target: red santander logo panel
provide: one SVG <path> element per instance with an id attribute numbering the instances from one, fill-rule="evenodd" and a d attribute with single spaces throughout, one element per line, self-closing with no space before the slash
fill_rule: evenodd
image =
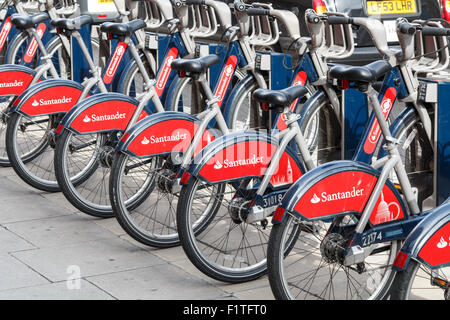
<path id="1" fill-rule="evenodd" d="M 8 36 L 11 30 L 12 26 L 11 20 L 10 22 L 11 17 L 7 17 L 7 18 L 4 23 L 0 33 L 0 51 L 2 50 Z"/>
<path id="2" fill-rule="evenodd" d="M 199 125 L 187 120 L 177 119 L 158 123 L 146 129 L 137 136 L 129 146 L 128 150 L 139 156 L 146 156 L 170 152 L 185 152 L 190 144 Z M 200 150 L 215 138 L 210 133 L 206 131 L 203 136 L 202 141 L 197 148 Z"/>
<path id="3" fill-rule="evenodd" d="M 199 175 L 212 182 L 216 182 L 225 180 L 229 180 L 241 177 L 250 176 L 262 176 L 268 165 L 277 147 L 267 142 L 255 141 L 247 141 L 245 142 L 237 143 L 225 148 L 218 153 L 214 155 L 200 171 Z"/>
<path id="4" fill-rule="evenodd" d="M 77 88 L 66 86 L 55 86 L 39 91 L 24 102 L 21 108 L 21 111 L 29 115 L 33 116 L 45 114 L 64 113 L 68 112 L 78 101 L 82 93 L 82 91 Z"/>
<path id="5" fill-rule="evenodd" d="M 347 212 L 353 212 L 362 213 L 377 181 L 377 178 L 370 174 L 359 171 L 345 171 L 325 178 L 316 184 L 306 192 L 295 206 L 295 210 L 307 218 L 310 219 Z M 380 196 L 375 205 L 370 218 L 370 222 L 375 225 L 392 221 L 404 218 L 404 213 L 401 206 L 392 190 L 385 185 Z"/>
<path id="6" fill-rule="evenodd" d="M 29 85 L 33 79 L 33 75 L 26 73 L 18 71 L 6 71 L 4 72 L 0 72 L 0 95 L 20 95 L 24 90 L 28 88 Z"/>
<path id="7" fill-rule="evenodd" d="M 391 189 L 385 185 L 379 198 L 375 206 L 370 218 L 370 222 L 374 225 L 380 224 L 401 219 L 405 218 L 404 217 L 404 213 L 401 206 L 398 201 L 395 195 Z"/>
<path id="8" fill-rule="evenodd" d="M 432 266 L 438 266 L 443 264 L 450 263 L 450 221 L 440 229 L 430 238 L 419 252 L 418 256 Z"/>
<path id="9" fill-rule="evenodd" d="M 270 181 L 271 184 L 275 187 L 283 186 L 292 184 L 299 179 L 302 175 L 300 168 L 297 165 L 295 161 L 289 154 L 285 152 L 282 156 L 280 160 L 277 168 L 275 172 Z"/>
<path id="10" fill-rule="evenodd" d="M 346 171 L 329 176 L 317 183 L 308 190 L 297 203 L 294 209 L 305 217 L 310 219 L 350 211 L 362 212 L 377 179 L 373 176 L 367 173 L 359 171 Z"/>
<path id="11" fill-rule="evenodd" d="M 178 49 L 174 47 L 170 48 L 162 66 L 159 71 L 155 85 L 155 89 L 158 96 L 161 97 L 162 94 L 164 90 L 172 70 L 171 65 L 173 61 L 177 58 L 178 54 Z"/>
<path id="12" fill-rule="evenodd" d="M 114 78 L 122 59 L 125 54 L 127 47 L 127 43 L 121 42 L 119 42 L 111 59 L 108 67 L 103 77 L 103 80 L 105 84 L 110 84 Z"/>
<path id="13" fill-rule="evenodd" d="M 371 127 L 370 132 L 366 141 L 364 145 L 364 151 L 368 154 L 372 154 L 375 150 L 377 144 L 381 134 L 381 129 L 377 120 L 375 120 Z M 384 96 L 380 105 L 385 119 L 387 119 L 392 108 L 396 98 L 397 92 L 395 88 L 391 87 L 392 88 L 388 88 Z"/>
<path id="14" fill-rule="evenodd" d="M 228 59 L 226 63 L 225 67 L 224 67 L 219 80 L 217 84 L 214 96 L 218 97 L 218 102 L 219 108 L 222 104 L 226 93 L 230 83 L 233 77 L 234 72 L 236 68 L 237 62 L 237 57 L 233 55 L 228 58 Z"/>
<path id="15" fill-rule="evenodd" d="M 72 128 L 81 133 L 106 131 L 107 130 L 125 130 L 135 111 L 137 106 L 131 103 L 123 101 L 107 101 L 99 103 L 92 106 L 80 113 L 70 126 Z M 140 116 L 140 120 L 147 115 L 144 110 Z"/>
<path id="16" fill-rule="evenodd" d="M 30 63 L 33 59 L 37 50 L 38 46 L 38 42 L 34 36 L 28 47 L 25 55 L 24 60 L 26 63 Z M 42 39 L 47 27 L 45 23 L 40 23 L 36 30 L 37 33 L 40 39 Z"/>

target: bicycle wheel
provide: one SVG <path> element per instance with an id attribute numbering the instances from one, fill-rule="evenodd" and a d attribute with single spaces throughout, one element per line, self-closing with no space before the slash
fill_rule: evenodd
<path id="1" fill-rule="evenodd" d="M 237 191 L 234 183 L 224 183 L 215 185 L 209 184 L 193 177 L 188 184 L 182 189 L 177 210 L 177 227 L 183 249 L 192 263 L 201 271 L 210 277 L 220 281 L 238 283 L 256 279 L 266 273 L 266 248 L 271 226 L 268 220 L 251 224 L 243 222 L 239 218 L 239 211 L 246 203 L 239 203 L 234 199 L 243 199 L 244 195 Z M 247 181 L 249 186 L 257 181 Z"/>
<path id="2" fill-rule="evenodd" d="M 390 299 L 395 300 L 406 300 L 429 299 L 437 300 L 443 299 L 450 300 L 450 287 L 447 286 L 450 282 L 450 266 L 432 270 L 412 258 L 406 269 L 396 274 L 395 282 L 392 286 Z"/>
<path id="3" fill-rule="evenodd" d="M 328 233 L 331 222 L 321 221 L 310 223 L 306 223 L 287 213 L 283 222 L 273 226 L 269 241 L 268 252 L 268 272 L 271 289 L 276 299 L 295 300 L 318 299 L 342 300 L 365 299 L 381 299 L 386 295 L 394 276 L 391 266 L 400 247 L 400 242 L 395 242 L 379 244 L 363 262 L 355 266 L 345 266 L 341 263 L 344 249 L 348 236 L 342 233 Z M 344 227 L 340 230 L 351 230 L 352 226 L 356 226 L 354 217 L 349 215 L 339 218 L 338 227 Z M 287 256 L 285 247 L 287 242 L 297 232 L 296 240 Z"/>
<path id="4" fill-rule="evenodd" d="M 325 98 L 316 105 L 311 108 L 306 112 L 301 120 L 301 129 L 310 153 L 313 160 L 316 165 L 320 165 L 324 163 L 336 160 L 341 159 L 341 123 L 328 99 Z"/>
<path id="5" fill-rule="evenodd" d="M 172 183 L 179 167 L 173 164 L 170 156 L 158 156 L 141 159 L 121 153 L 115 158 L 111 173 L 110 186 L 111 203 L 118 221 L 125 231 L 138 242 L 155 247 L 171 247 L 179 244 L 179 240 L 176 227 L 176 209 L 179 193 L 172 193 Z M 135 199 L 142 199 L 136 203 Z"/>
<path id="6" fill-rule="evenodd" d="M 22 64 L 27 49 L 30 42 L 31 36 L 25 30 L 24 32 L 18 33 L 13 39 L 9 45 L 6 53 L 5 62 L 8 64 Z M 30 67 L 33 69 L 37 67 L 38 55 L 36 54 L 31 62 Z"/>
<path id="7" fill-rule="evenodd" d="M 47 115 L 36 117 L 30 117 L 17 113 L 13 113 L 9 115 L 6 133 L 6 146 L 7 154 L 12 166 L 17 174 L 27 183 L 32 186 L 43 191 L 54 192 L 59 191 L 59 187 L 54 172 L 53 163 L 53 158 L 54 138 L 53 131 L 58 121 L 58 116 Z"/>
<path id="8" fill-rule="evenodd" d="M 108 183 L 110 170 L 113 160 L 114 149 L 117 142 L 117 132 L 107 133 L 95 133 L 83 135 L 74 133 L 69 130 L 65 130 L 57 139 L 54 157 L 55 161 L 55 175 L 63 193 L 70 203 L 81 211 L 93 216 L 105 218 L 113 216 L 109 198 Z"/>

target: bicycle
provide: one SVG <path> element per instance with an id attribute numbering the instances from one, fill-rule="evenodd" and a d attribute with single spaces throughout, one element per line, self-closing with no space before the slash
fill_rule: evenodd
<path id="1" fill-rule="evenodd" d="M 427 134 L 433 131 L 421 120 L 424 116 L 431 123 L 428 113 L 421 113 L 424 101 L 420 99 L 418 79 L 413 76 L 409 60 L 414 57 L 414 35 L 418 29 L 423 35 L 446 36 L 449 29 L 410 24 L 405 19 L 397 19 L 397 31 L 402 49 L 402 54 L 395 55 L 388 51 L 387 60 L 381 60 L 377 62 L 387 70 L 380 96 L 372 87 L 376 80 L 370 68 L 364 67 L 336 66 L 330 69 L 329 77 L 345 82 L 346 87 L 355 87 L 366 94 L 376 122 L 371 122 L 361 140 L 353 161 L 336 161 L 317 167 L 295 182 L 285 194 L 272 219 L 273 227 L 270 235 L 267 255 L 269 280 L 274 296 L 278 299 L 306 299 L 311 298 L 334 299 L 380 299 L 386 297 L 394 277 L 391 267 L 403 240 L 417 224 L 428 214 L 419 208 L 418 198 L 403 162 L 401 144 L 405 149 L 412 145 L 418 147 L 430 145 L 431 137 Z M 392 127 L 396 132 L 392 133 L 386 120 L 397 97 L 411 104 Z M 399 127 L 411 127 L 405 124 L 420 124 L 420 130 L 406 136 L 399 136 Z M 384 152 L 380 152 L 377 160 L 369 164 L 381 135 L 384 139 Z M 422 157 L 419 161 L 429 163 L 429 155 L 416 150 Z M 346 23 L 356 23 L 362 18 L 348 18 Z M 395 171 L 395 185 L 388 178 Z M 321 278 L 320 284 L 314 281 L 316 277 Z M 394 62 L 394 69 L 389 66 Z"/>
<path id="2" fill-rule="evenodd" d="M 116 156 L 110 176 L 109 190 L 111 199 L 111 204 L 117 219 L 124 229 L 136 240 L 148 245 L 161 247 L 178 245 L 178 237 L 175 225 L 175 206 L 178 201 L 180 186 L 180 179 L 192 158 L 204 145 L 201 139 L 210 139 L 228 132 L 231 124 L 221 124 L 215 135 L 211 133 L 206 138 L 201 136 L 211 129 L 207 124 L 213 126 L 214 122 L 208 123 L 212 120 L 218 121 L 216 113 L 221 110 L 222 96 L 216 93 L 225 91 L 215 88 L 214 99 L 206 95 L 206 110 L 200 110 L 198 115 L 194 117 L 188 114 L 178 113 L 167 116 L 163 114 L 152 115 L 126 132 L 116 150 Z M 139 206 L 128 208 L 126 202 L 128 198 L 137 193 L 148 185 L 149 194 L 145 202 Z M 163 143 L 155 153 L 155 142 L 159 145 L 165 138 L 173 136 L 176 132 L 180 132 L 184 136 L 176 144 L 176 148 L 172 151 L 173 143 Z M 191 80 L 203 89 L 205 79 L 196 73 Z M 234 12 L 239 14 L 238 21 L 245 22 L 249 20 L 245 10 Z M 283 17 L 286 22 L 292 17 L 289 13 L 277 11 L 277 15 Z M 266 16 L 267 10 L 258 8 L 251 8 L 257 11 L 250 10 L 250 14 L 262 13 Z M 292 26 L 292 36 L 298 35 L 299 31 Z M 196 65 L 194 61 L 188 61 L 179 63 Z M 216 110 L 212 105 L 216 101 L 220 109 Z M 162 183 L 156 186 L 152 186 L 152 180 Z M 153 142 L 149 137 L 153 135 L 158 138 Z M 224 70 L 228 70 L 226 62 Z M 249 27 L 243 26 L 245 31 Z M 220 79 L 219 84 L 224 82 Z"/>
<path id="3" fill-rule="evenodd" d="M 73 38 L 81 49 L 82 56 L 88 64 L 91 76 L 81 83 L 72 80 L 58 79 L 45 80 L 31 86 L 19 96 L 13 106 L 9 107 L 6 135 L 6 151 L 11 165 L 20 178 L 28 184 L 43 191 L 54 192 L 60 190 L 53 172 L 53 150 L 56 144 L 55 131 L 63 115 L 71 109 L 78 103 L 97 91 L 107 93 L 108 89 L 102 80 L 100 70 L 95 64 L 83 37 L 79 31 L 87 25 L 92 24 L 93 20 L 90 16 L 86 15 L 71 19 L 54 19 L 51 23 L 60 33 L 64 33 L 66 37 Z"/>
<path id="4" fill-rule="evenodd" d="M 2 88 L 0 88 L 0 96 L 7 99 L 2 107 L 1 112 L 0 133 L 5 132 L 9 109 L 19 95 L 23 93 L 28 88 L 43 79 L 48 75 L 56 80 L 59 76 L 52 59 L 43 43 L 37 35 L 36 25 L 48 19 L 47 13 L 39 13 L 31 16 L 21 15 L 15 15 L 11 17 L 11 23 L 15 25 L 18 30 L 25 30 L 29 33 L 36 36 L 39 50 L 43 56 L 41 64 L 34 70 L 28 67 L 20 65 L 0 65 L 0 74 L 3 81 Z M 6 148 L 2 146 L 0 150 L 0 166 L 9 166 L 10 162 L 6 154 Z M 6 141 L 2 138 L 0 141 Z"/>

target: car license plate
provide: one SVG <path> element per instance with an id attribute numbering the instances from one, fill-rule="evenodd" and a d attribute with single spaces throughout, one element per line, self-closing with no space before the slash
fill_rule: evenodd
<path id="1" fill-rule="evenodd" d="M 416 13 L 417 11 L 416 4 L 415 0 L 393 0 L 389 1 L 367 1 L 367 7 L 369 15 L 378 15 L 395 14 Z"/>
<path id="2" fill-rule="evenodd" d="M 399 42 L 396 30 L 396 21 L 394 20 L 385 20 L 387 21 L 383 21 L 383 23 L 385 27 L 387 39 L 388 42 Z"/>
<path id="3" fill-rule="evenodd" d="M 98 3 L 101 4 L 110 3 L 114 3 L 114 0 L 98 0 Z"/>

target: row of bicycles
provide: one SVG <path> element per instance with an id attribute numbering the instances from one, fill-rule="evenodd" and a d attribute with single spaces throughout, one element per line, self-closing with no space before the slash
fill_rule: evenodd
<path id="1" fill-rule="evenodd" d="M 99 218 L 116 218 L 123 229 L 137 241 L 150 247 L 165 248 L 181 245 L 191 262 L 205 275 L 224 282 L 237 283 L 255 280 L 267 274 L 272 291 L 276 299 L 397 299 L 420 298 L 430 292 L 438 292 L 440 298 L 450 299 L 450 202 L 444 201 L 437 206 L 435 187 L 435 155 L 443 151 L 436 148 L 436 103 L 441 93 L 435 84 L 449 78 L 445 71 L 450 60 L 447 40 L 450 30 L 443 21 L 396 20 L 399 46 L 389 47 L 383 23 L 376 19 L 329 12 L 318 14 L 311 9 L 301 18 L 290 11 L 274 9 L 270 4 L 200 0 L 98 1 L 116 7 L 116 21 L 101 22 L 109 15 L 80 12 L 83 2 L 46 0 L 30 1 L 3 1 L 3 19 L 0 34 L 0 111 L 0 166 L 11 166 L 21 179 L 34 188 L 48 192 L 62 192 L 69 202 L 80 211 Z M 338 60 L 352 56 L 354 28 L 364 28 L 379 52 L 380 59 L 364 66 L 341 65 Z M 279 53 L 280 29 L 290 40 L 287 53 Z M 309 37 L 302 36 L 299 19 L 305 19 Z M 362 124 L 354 119 L 365 114 Z"/>

